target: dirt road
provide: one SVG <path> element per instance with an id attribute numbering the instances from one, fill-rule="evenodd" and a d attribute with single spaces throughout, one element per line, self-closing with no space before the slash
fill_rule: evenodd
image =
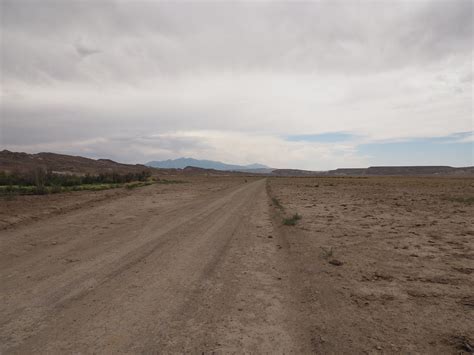
<path id="1" fill-rule="evenodd" d="M 155 352 L 212 351 L 287 352 L 305 348 L 296 345 L 287 306 L 288 284 L 281 277 L 276 237 L 274 240 L 264 179 L 241 183 L 202 195 L 199 199 L 180 199 L 159 204 L 159 190 L 153 186 L 131 195 L 98 204 L 1 232 L 1 279 L 0 340 L 2 353 L 63 352 Z"/>

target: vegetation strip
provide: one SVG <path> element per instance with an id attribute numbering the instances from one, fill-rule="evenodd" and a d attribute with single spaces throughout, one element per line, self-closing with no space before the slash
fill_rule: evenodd
<path id="1" fill-rule="evenodd" d="M 114 172 L 106 173 L 102 173 L 95 175 L 86 174 L 82 175 L 57 173 L 40 168 L 25 173 L 11 172 L 0 172 L 0 195 L 31 194 L 45 194 L 87 190 L 96 191 L 115 188 L 126 187 L 131 189 L 152 184 L 156 181 L 152 179 L 149 171 L 144 171 L 137 173 L 131 173 L 121 174 Z"/>

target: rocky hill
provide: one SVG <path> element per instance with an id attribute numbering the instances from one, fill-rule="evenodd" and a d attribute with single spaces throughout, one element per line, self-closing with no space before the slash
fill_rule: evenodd
<path id="1" fill-rule="evenodd" d="M 0 171 L 17 172 L 24 172 L 33 170 L 38 168 L 42 168 L 60 173 L 92 174 L 96 174 L 108 172 L 126 173 L 131 172 L 137 173 L 143 171 L 152 171 L 155 169 L 139 164 L 133 165 L 120 163 L 107 159 L 98 159 L 98 160 L 82 157 L 51 153 L 41 153 L 33 154 L 13 152 L 6 150 L 0 151 Z"/>

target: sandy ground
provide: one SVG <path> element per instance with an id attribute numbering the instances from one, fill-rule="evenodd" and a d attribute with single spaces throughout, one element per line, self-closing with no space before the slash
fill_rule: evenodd
<path id="1" fill-rule="evenodd" d="M 299 213 L 302 218 L 295 227 L 285 227 L 281 230 L 287 249 L 287 263 L 295 299 L 300 299 L 299 318 L 309 332 L 304 341 L 311 341 L 314 351 L 320 353 L 467 353 L 474 340 L 474 233 L 473 225 L 474 209 L 473 202 L 457 202 L 458 198 L 474 197 L 474 179 L 422 178 L 384 178 L 353 178 L 272 178 L 269 183 L 269 194 L 278 199 L 283 208 L 275 218 Z"/>
<path id="2" fill-rule="evenodd" d="M 2 202 L 0 209 L 0 353 L 174 353 L 178 352 L 318 353 L 460 353 L 473 341 L 474 250 L 472 225 L 473 205 L 451 199 L 474 195 L 474 179 L 403 179 L 385 178 L 363 179 L 245 179 L 241 177 L 193 178 L 186 184 L 154 185 L 129 191 L 124 189 L 96 192 L 82 192 L 58 195 L 22 197 Z M 303 216 L 296 226 L 282 226 L 282 218 L 295 212 Z M 277 198 L 283 207 L 277 207 L 271 197 Z"/>

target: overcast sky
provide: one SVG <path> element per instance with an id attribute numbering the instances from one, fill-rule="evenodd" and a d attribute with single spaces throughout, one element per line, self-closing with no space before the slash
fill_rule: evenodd
<path id="1" fill-rule="evenodd" d="M 473 164 L 473 0 L 389 1 L 246 2 L 68 1 L 1 0 L 1 103 L 0 148 L 28 152 L 49 151 L 136 163 L 184 156 L 242 164 L 258 162 L 274 167 L 322 169 L 376 165 L 440 164 L 458 166 Z"/>

